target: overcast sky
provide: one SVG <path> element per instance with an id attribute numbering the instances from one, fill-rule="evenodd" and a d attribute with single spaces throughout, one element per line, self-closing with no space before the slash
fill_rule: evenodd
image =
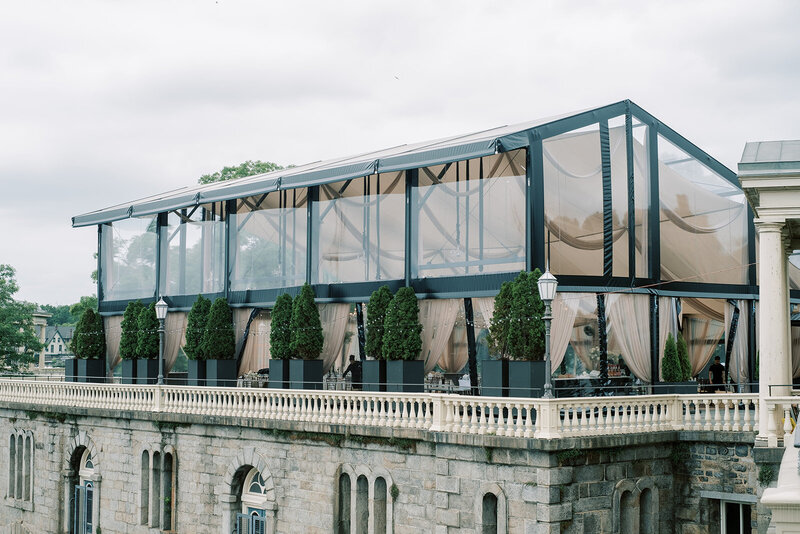
<path id="1" fill-rule="evenodd" d="M 68 304 L 96 291 L 89 277 L 95 266 L 96 228 L 70 228 L 72 216 L 194 183 L 200 175 L 251 159 L 297 164 L 550 116 L 630 98 L 734 170 L 746 141 L 800 138 L 800 1 L 674 1 L 427 1 L 247 2 L 227 0 L 160 1 L 0 1 L 0 262 L 15 266 L 20 290 L 16 297 L 42 304 Z"/>

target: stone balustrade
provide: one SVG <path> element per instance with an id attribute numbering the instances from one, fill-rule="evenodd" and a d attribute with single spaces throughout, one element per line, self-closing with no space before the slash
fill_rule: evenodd
<path id="1" fill-rule="evenodd" d="M 757 394 L 720 394 L 621 396 L 557 399 L 494 398 L 439 394 L 412 394 L 346 391 L 160 386 L 31 381 L 0 379 L 0 403 L 23 403 L 46 406 L 60 406 L 120 411 L 153 412 L 207 416 L 235 417 L 338 425 L 418 429 L 439 432 L 549 439 L 554 438 L 645 433 L 671 430 L 756 432 L 758 428 L 759 400 Z M 775 414 L 783 412 L 783 428 L 770 428 L 770 440 L 776 444 L 792 432 L 790 409 L 800 404 L 800 396 L 769 397 L 767 403 L 771 421 L 781 421 Z"/>

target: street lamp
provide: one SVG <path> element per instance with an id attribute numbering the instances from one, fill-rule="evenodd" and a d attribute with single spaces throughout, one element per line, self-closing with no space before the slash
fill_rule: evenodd
<path id="1" fill-rule="evenodd" d="M 163 361 L 164 343 L 165 321 L 168 309 L 168 305 L 164 300 L 162 296 L 155 305 L 156 316 L 159 322 L 159 364 L 158 385 L 163 385 Z"/>
<path id="2" fill-rule="evenodd" d="M 552 319 L 551 312 L 551 303 L 554 299 L 557 290 L 558 280 L 550 273 L 548 265 L 544 274 L 541 275 L 537 283 L 540 297 L 545 304 L 545 314 L 543 318 L 545 322 L 545 359 L 546 363 L 545 376 L 545 381 L 543 398 L 553 398 L 551 379 L 550 333 L 550 323 Z"/>

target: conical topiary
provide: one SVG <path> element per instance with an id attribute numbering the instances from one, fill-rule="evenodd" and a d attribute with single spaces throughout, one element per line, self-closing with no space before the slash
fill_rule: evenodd
<path id="1" fill-rule="evenodd" d="M 91 359 L 100 359 L 105 356 L 106 346 L 104 325 L 102 317 L 92 309 L 88 308 L 84 313 L 81 319 L 82 321 L 86 316 L 86 327 L 82 333 L 83 339 L 81 342 L 82 358 Z"/>
<path id="2" fill-rule="evenodd" d="M 318 309 L 315 303 L 315 296 L 310 285 L 304 284 L 293 303 L 290 327 L 292 336 L 291 345 L 292 352 L 299 358 L 306 360 L 317 359 L 321 353 L 324 342 L 324 338 Z"/>
<path id="3" fill-rule="evenodd" d="M 271 316 L 270 351 L 272 359 L 278 359 L 283 360 L 292 358 L 293 353 L 291 347 L 291 322 L 293 303 L 292 297 L 285 293 L 277 297 Z"/>
<path id="4" fill-rule="evenodd" d="M 661 379 L 665 382 L 678 382 L 682 381 L 683 375 L 683 370 L 680 362 L 678 358 L 676 343 L 672 333 L 669 333 L 665 344 L 664 355 L 661 365 Z"/>
<path id="5" fill-rule="evenodd" d="M 205 359 L 202 347 L 202 343 L 211 306 L 211 301 L 199 294 L 197 299 L 192 306 L 187 318 L 186 337 L 186 342 L 184 347 L 184 351 L 187 357 L 191 360 L 203 360 Z"/>
<path id="6" fill-rule="evenodd" d="M 520 272 L 513 284 L 509 324 L 507 334 L 507 351 L 510 357 L 515 360 L 527 360 L 540 361 L 544 359 L 545 345 L 545 327 L 543 318 L 545 307 L 539 296 L 537 283 L 542 272 L 537 268 L 532 272 Z"/>
<path id="7" fill-rule="evenodd" d="M 209 312 L 202 344 L 202 349 L 204 357 L 208 360 L 224 360 L 233 359 L 235 354 L 235 336 L 232 312 L 227 302 L 224 298 L 217 298 L 212 305 Z"/>
<path id="8" fill-rule="evenodd" d="M 513 282 L 507 281 L 502 284 L 499 292 L 494 301 L 494 311 L 491 319 L 487 341 L 490 353 L 499 356 L 503 358 L 507 356 L 507 348 L 508 330 L 511 319 L 511 307 L 513 296 Z"/>
<path id="9" fill-rule="evenodd" d="M 416 296 L 413 289 L 409 287 L 404 287 L 398 290 L 388 307 L 384 324 L 383 353 L 383 358 L 387 360 L 415 360 L 419 358 L 422 346 L 421 334 L 422 326 L 419 321 L 419 310 Z"/>
<path id="10" fill-rule="evenodd" d="M 677 355 L 682 367 L 682 380 L 687 381 L 692 379 L 692 366 L 688 354 L 688 350 L 685 338 L 679 334 L 677 342 Z"/>
<path id="11" fill-rule="evenodd" d="M 159 323 L 155 309 L 155 304 L 151 303 L 148 307 L 143 307 L 139 315 L 138 324 L 138 333 L 136 354 L 138 359 L 156 359 L 159 355 Z"/>
<path id="12" fill-rule="evenodd" d="M 138 333 L 139 329 L 138 322 L 141 311 L 144 307 L 142 303 L 138 300 L 129 302 L 125 310 L 121 324 L 120 353 L 120 358 L 130 360 L 137 359 Z"/>
<path id="13" fill-rule="evenodd" d="M 368 356 L 377 359 L 383 358 L 383 348 L 384 326 L 385 319 L 388 308 L 393 298 L 391 291 L 387 286 L 382 286 L 372 293 L 369 300 L 367 308 L 367 321 L 366 344 L 365 349 Z"/>

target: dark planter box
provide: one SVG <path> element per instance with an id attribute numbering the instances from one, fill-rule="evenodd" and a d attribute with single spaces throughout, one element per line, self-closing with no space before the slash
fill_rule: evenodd
<path id="1" fill-rule="evenodd" d="M 289 360 L 271 359 L 269 362 L 269 378 L 268 387 L 270 388 L 283 389 L 289 389 Z"/>
<path id="2" fill-rule="evenodd" d="M 309 360 L 289 359 L 289 376 L 291 389 L 322 389 L 323 373 L 323 364 L 322 360 Z"/>
<path id="3" fill-rule="evenodd" d="M 122 369 L 121 380 L 121 384 L 136 384 L 137 370 L 137 360 L 123 359 L 121 362 Z"/>
<path id="4" fill-rule="evenodd" d="M 77 368 L 78 380 L 82 382 L 101 383 L 105 382 L 105 359 L 77 359 Z"/>
<path id="5" fill-rule="evenodd" d="M 387 379 L 386 368 L 387 360 L 367 360 L 362 362 L 362 369 L 363 391 L 386 391 L 386 383 Z"/>
<path id="6" fill-rule="evenodd" d="M 508 361 L 508 396 L 512 397 L 533 398 L 542 396 L 544 388 L 546 369 L 546 361 Z"/>
<path id="7" fill-rule="evenodd" d="M 698 394 L 698 382 L 694 381 L 687 381 L 685 382 L 672 382 L 660 384 L 655 394 Z"/>
<path id="8" fill-rule="evenodd" d="M 204 386 L 206 383 L 206 360 L 188 360 L 187 377 L 186 385 L 193 386 Z"/>
<path id="9" fill-rule="evenodd" d="M 215 387 L 236 387 L 237 381 L 237 361 L 232 359 L 230 360 L 223 360 L 213 359 L 205 361 L 206 386 Z"/>
<path id="10" fill-rule="evenodd" d="M 159 362 L 158 359 L 139 359 L 135 361 L 137 366 L 136 379 L 136 383 L 142 385 L 151 385 L 157 383 L 158 371 L 158 366 Z"/>
<path id="11" fill-rule="evenodd" d="M 483 360 L 481 370 L 481 396 L 501 397 L 508 396 L 508 360 Z"/>
<path id="12" fill-rule="evenodd" d="M 65 364 L 65 382 L 76 382 L 78 374 L 77 361 L 79 361 L 75 358 L 68 358 L 64 360 Z"/>
<path id="13" fill-rule="evenodd" d="M 387 371 L 386 392 L 393 392 L 420 393 L 424 392 L 424 362 L 420 360 L 407 361 L 401 360 L 394 360 L 392 361 L 387 361 Z"/>

